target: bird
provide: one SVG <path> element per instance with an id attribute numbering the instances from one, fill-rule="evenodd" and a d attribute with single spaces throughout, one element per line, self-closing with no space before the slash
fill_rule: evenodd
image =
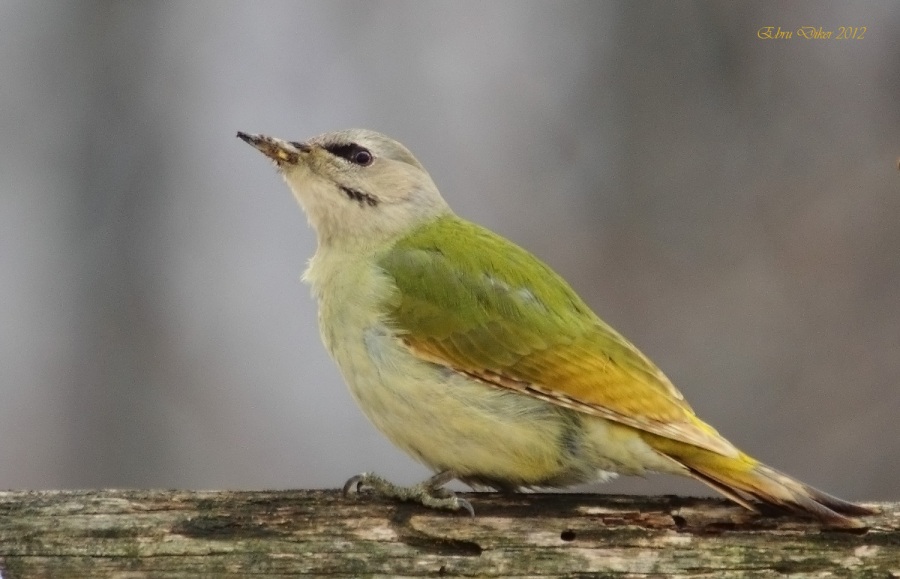
<path id="1" fill-rule="evenodd" d="M 317 238 L 317 248 L 303 276 L 317 302 L 320 336 L 363 414 L 395 445 L 435 473 L 421 483 L 404 488 L 371 471 L 352 477 L 344 486 L 345 493 L 367 488 L 384 497 L 416 502 L 431 508 L 474 511 L 471 503 L 443 486 L 455 479 L 476 488 L 506 491 L 566 487 L 628 475 L 663 473 L 692 477 L 749 510 L 759 512 L 760 503 L 813 519 L 828 527 L 859 528 L 875 509 L 831 496 L 770 467 L 738 449 L 698 416 L 665 374 L 633 344 L 595 314 L 562 277 L 529 252 L 501 236 L 454 213 L 423 166 L 403 144 L 380 133 L 362 128 L 324 133 L 301 142 L 241 132 L 236 135 L 272 160 L 301 206 Z"/>

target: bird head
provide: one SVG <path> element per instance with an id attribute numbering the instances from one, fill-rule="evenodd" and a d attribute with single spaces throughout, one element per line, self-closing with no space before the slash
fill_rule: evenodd
<path id="1" fill-rule="evenodd" d="M 354 246 L 385 242 L 399 237 L 415 227 L 450 211 L 428 173 L 408 149 L 398 142 L 374 131 L 353 129 L 319 135 L 303 142 L 287 141 L 267 136 L 240 132 L 236 135 L 259 150 L 273 161 L 305 211 L 321 245 L 349 245 Z"/>

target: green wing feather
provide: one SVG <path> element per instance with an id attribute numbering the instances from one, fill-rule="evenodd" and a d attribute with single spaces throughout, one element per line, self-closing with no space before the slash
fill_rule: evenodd
<path id="1" fill-rule="evenodd" d="M 737 450 L 697 417 L 663 373 L 628 341 L 597 317 L 561 277 L 528 252 L 486 229 L 451 215 L 420 227 L 398 241 L 378 262 L 398 288 L 390 300 L 388 317 L 414 355 L 499 387 L 508 388 L 557 404 L 729 456 L 737 454 Z"/>

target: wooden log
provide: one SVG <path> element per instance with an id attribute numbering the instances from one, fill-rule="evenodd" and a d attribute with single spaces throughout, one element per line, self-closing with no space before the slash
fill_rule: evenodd
<path id="1" fill-rule="evenodd" d="M 203 576 L 214 577 L 439 577 L 462 576 L 495 577 L 820 577 L 900 577 L 900 503 L 879 504 L 883 513 L 868 519 L 869 530 L 851 532 L 823 529 L 815 522 L 787 516 L 756 515 L 719 499 L 562 494 L 468 494 L 477 515 L 431 511 L 416 505 L 386 501 L 363 494 L 344 497 L 337 491 L 275 491 L 271 492 L 96 490 L 0 492 L 0 578 L 9 579 L 44 577 L 174 578 Z"/>

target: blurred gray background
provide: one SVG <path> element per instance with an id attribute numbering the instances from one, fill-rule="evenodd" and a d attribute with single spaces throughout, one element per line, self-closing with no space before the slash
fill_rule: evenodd
<path id="1" fill-rule="evenodd" d="M 365 126 L 394 136 L 414 150 L 456 211 L 513 239 L 556 267 L 600 314 L 655 360 L 704 417 L 745 450 L 805 481 L 850 499 L 899 499 L 900 430 L 900 7 L 898 2 L 347 2 L 150 2 L 1 0 L 0 16 L 0 488 L 144 487 L 245 488 L 336 487 L 361 470 L 376 470 L 398 482 L 413 483 L 429 473 L 384 440 L 363 418 L 319 341 L 314 303 L 299 278 L 316 245 L 304 216 L 268 161 L 234 136 L 237 129 L 299 140 L 327 130 Z M 867 26 L 863 40 L 763 40 L 756 33 L 764 25 L 794 31 L 805 24 L 837 32 L 839 26 Z M 698 483 L 658 477 L 621 480 L 602 488 L 611 492 L 709 493 Z"/>

